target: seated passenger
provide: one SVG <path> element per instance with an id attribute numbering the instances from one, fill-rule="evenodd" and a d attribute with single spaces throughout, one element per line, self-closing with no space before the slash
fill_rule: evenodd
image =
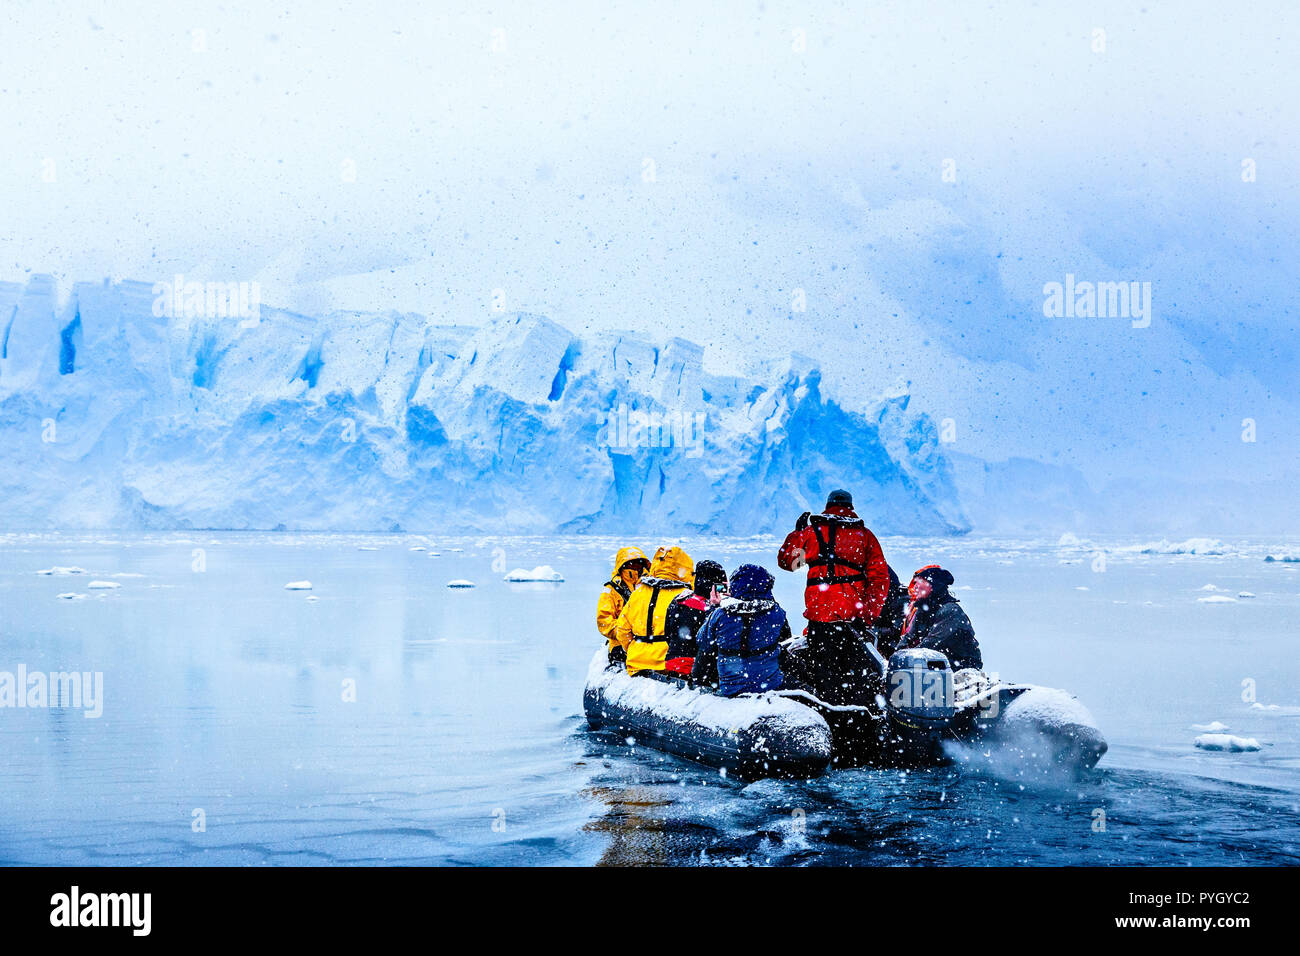
<path id="1" fill-rule="evenodd" d="M 727 577 L 722 565 L 710 560 L 702 560 L 695 566 L 693 591 L 675 596 L 668 608 L 665 626 L 665 634 L 668 640 L 666 672 L 683 676 L 690 676 L 696 651 L 696 635 L 708 614 L 727 592 Z"/>
<path id="2" fill-rule="evenodd" d="M 716 684 L 725 696 L 780 689 L 784 682 L 779 663 L 780 642 L 792 636 L 786 614 L 773 597 L 773 576 L 761 567 L 747 563 L 732 573 L 729 598 L 710 613 L 697 635 L 697 654 L 691 677 L 697 683 Z"/>
<path id="3" fill-rule="evenodd" d="M 903 586 L 893 568 L 888 567 L 889 585 L 884 606 L 880 614 L 873 623 L 872 628 L 876 636 L 876 647 L 886 660 L 898 645 L 905 620 L 909 595 L 906 587 Z"/>
<path id="4" fill-rule="evenodd" d="M 614 561 L 614 568 L 598 600 L 596 620 L 598 630 L 607 642 L 607 649 L 611 663 L 624 661 L 625 657 L 624 650 L 615 639 L 615 628 L 624 604 L 638 584 L 641 577 L 648 569 L 650 563 L 640 548 L 630 546 L 619 549 Z"/>
<path id="5" fill-rule="evenodd" d="M 647 575 L 643 577 L 623 607 L 615 628 L 615 640 L 624 650 L 628 675 L 635 675 L 643 671 L 662 673 L 665 669 L 669 646 L 665 631 L 667 613 L 672 600 L 679 592 L 691 590 L 694 570 L 692 558 L 678 546 L 658 550 Z"/>
<path id="6" fill-rule="evenodd" d="M 955 597 L 948 590 L 954 581 L 953 575 L 937 565 L 929 565 L 915 572 L 908 589 L 911 600 L 899 648 L 919 647 L 940 651 L 948 657 L 954 671 L 969 668 L 982 669 L 982 657 L 971 623 Z"/>

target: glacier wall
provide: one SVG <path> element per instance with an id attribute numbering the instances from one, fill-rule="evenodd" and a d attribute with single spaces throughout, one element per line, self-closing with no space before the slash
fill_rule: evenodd
<path id="1" fill-rule="evenodd" d="M 706 532 L 750 534 L 785 530 L 802 510 L 819 508 L 830 487 L 852 488 L 861 514 L 881 533 L 960 533 L 969 529 L 932 421 L 909 410 L 907 393 L 887 393 L 865 410 L 846 409 L 823 394 L 817 363 L 798 355 L 765 364 L 753 379 L 705 373 L 701 346 L 677 337 L 658 343 L 649 336 L 606 332 L 580 338 L 545 316 L 506 314 L 481 327 L 438 326 L 418 315 L 336 313 L 317 319 L 263 307 L 259 321 L 155 316 L 153 286 L 131 281 L 77 284 L 61 306 L 52 280 L 35 276 L 26 285 L 0 284 L 0 491 L 3 528 L 186 528 L 542 532 Z"/>

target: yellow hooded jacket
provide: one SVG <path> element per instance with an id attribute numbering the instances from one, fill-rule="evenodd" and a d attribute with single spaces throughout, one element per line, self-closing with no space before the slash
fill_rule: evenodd
<path id="1" fill-rule="evenodd" d="M 658 551 L 647 575 L 624 605 L 615 628 L 615 640 L 626 649 L 628 674 L 634 675 L 641 670 L 664 670 L 668 644 L 664 637 L 666 615 L 672 600 L 682 590 L 692 588 L 694 567 L 691 557 L 682 548 L 672 547 Z"/>
<path id="2" fill-rule="evenodd" d="M 606 583 L 598 600 L 596 620 L 598 630 L 607 640 L 607 652 L 611 652 L 617 644 L 615 637 L 615 628 L 625 602 L 630 595 L 630 590 L 621 577 L 621 572 L 624 566 L 633 561 L 642 561 L 648 566 L 650 562 L 640 548 L 629 546 L 620 549 L 616 554 L 610 578 Z"/>

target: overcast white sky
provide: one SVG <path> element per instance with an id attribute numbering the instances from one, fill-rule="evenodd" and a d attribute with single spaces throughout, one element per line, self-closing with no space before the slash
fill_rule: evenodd
<path id="1" fill-rule="evenodd" d="M 1044 282 L 1085 269 L 1156 283 L 1165 316 L 1179 315 L 1178 335 L 1220 376 L 1245 370 L 1273 389 L 1295 375 L 1295 260 L 1300 187 L 1296 3 L 1138 3 L 570 3 L 467 5 L 425 2 L 280 4 L 5 2 L 0 18 L 0 280 L 52 271 L 63 281 L 103 277 L 259 279 L 265 302 L 305 311 L 402 309 L 461 323 L 489 319 L 492 290 L 503 289 L 508 308 L 545 312 L 571 327 L 650 326 L 713 342 L 712 362 L 796 348 L 821 358 L 838 382 L 921 379 L 939 413 L 938 383 L 898 354 L 899 344 L 930 337 L 962 358 L 1042 370 L 1057 331 L 1032 325 Z M 1005 409 L 981 451 L 1014 454 L 1034 438 L 1012 440 Z M 1255 160 L 1259 179 L 1247 192 L 1239 175 L 1243 158 Z M 807 290 L 809 313 L 790 315 L 793 289 Z M 865 340 L 871 355 L 845 358 L 845 339 Z M 946 158 L 955 161 L 957 183 L 940 180 Z"/>

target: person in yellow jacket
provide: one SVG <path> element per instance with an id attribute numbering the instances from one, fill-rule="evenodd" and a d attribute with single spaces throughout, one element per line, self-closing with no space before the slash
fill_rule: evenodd
<path id="1" fill-rule="evenodd" d="M 658 551 L 647 576 L 643 578 L 624 605 L 615 628 L 615 641 L 625 650 L 627 671 L 632 676 L 644 670 L 664 671 L 668 647 L 665 636 L 665 621 L 672 599 L 693 586 L 694 565 L 691 557 L 682 549 L 675 546 Z"/>
<path id="2" fill-rule="evenodd" d="M 624 604 L 650 566 L 650 562 L 640 548 L 629 546 L 619 550 L 615 557 L 613 570 L 598 600 L 596 619 L 598 630 L 607 641 L 607 649 L 611 662 L 624 660 L 624 649 L 615 639 L 615 628 Z"/>

